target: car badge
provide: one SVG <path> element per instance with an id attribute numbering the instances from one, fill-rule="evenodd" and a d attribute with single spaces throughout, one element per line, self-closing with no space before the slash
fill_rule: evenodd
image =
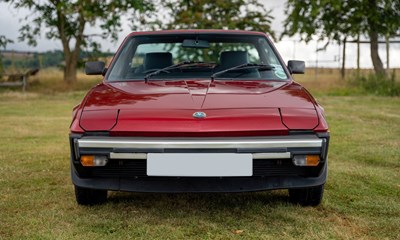
<path id="1" fill-rule="evenodd" d="M 206 113 L 202 112 L 195 112 L 193 115 L 194 118 L 201 119 L 205 118 L 207 116 Z"/>

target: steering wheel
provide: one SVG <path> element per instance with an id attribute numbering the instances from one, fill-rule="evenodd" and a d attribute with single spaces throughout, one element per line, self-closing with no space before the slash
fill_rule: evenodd
<path id="1" fill-rule="evenodd" d="M 161 69 L 150 69 L 143 71 L 144 74 L 146 74 L 160 70 Z M 170 72 L 166 70 L 162 70 L 161 72 L 167 73 L 171 73 Z"/>

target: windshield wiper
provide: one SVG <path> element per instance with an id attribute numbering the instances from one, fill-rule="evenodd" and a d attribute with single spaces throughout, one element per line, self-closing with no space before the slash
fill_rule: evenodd
<path id="1" fill-rule="evenodd" d="M 248 69 L 252 69 L 256 68 L 263 71 L 268 70 L 273 70 L 275 67 L 271 65 L 265 64 L 247 63 L 239 65 L 220 71 L 215 73 L 211 75 L 211 80 L 214 81 L 215 77 L 224 73 L 235 70 Z"/>
<path id="2" fill-rule="evenodd" d="M 201 64 L 205 62 L 197 61 L 184 61 L 176 64 L 171 65 L 160 69 L 150 73 L 144 76 L 145 82 L 147 82 L 148 81 L 150 77 L 160 74 L 162 72 L 170 73 L 167 71 L 170 70 L 182 67 L 183 66 L 195 64 Z"/>

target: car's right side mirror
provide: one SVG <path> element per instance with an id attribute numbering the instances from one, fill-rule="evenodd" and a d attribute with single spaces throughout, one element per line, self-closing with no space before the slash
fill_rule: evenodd
<path id="1" fill-rule="evenodd" d="M 101 61 L 96 61 L 92 62 L 86 62 L 85 65 L 85 71 L 86 75 L 103 75 L 103 72 L 105 68 L 105 63 Z"/>
<path id="2" fill-rule="evenodd" d="M 305 62 L 303 61 L 293 60 L 289 60 L 288 63 L 288 68 L 291 74 L 304 74 L 305 72 Z"/>

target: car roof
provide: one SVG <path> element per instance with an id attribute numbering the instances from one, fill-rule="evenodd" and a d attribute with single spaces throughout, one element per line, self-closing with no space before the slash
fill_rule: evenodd
<path id="1" fill-rule="evenodd" d="M 133 32 L 128 35 L 128 37 L 139 35 L 150 35 L 171 34 L 197 34 L 206 33 L 210 34 L 214 33 L 219 34 L 234 34 L 253 35 L 257 35 L 266 36 L 266 34 L 261 32 L 254 31 L 236 30 L 232 30 L 212 29 L 190 29 L 186 30 L 167 30 L 153 31 Z"/>

